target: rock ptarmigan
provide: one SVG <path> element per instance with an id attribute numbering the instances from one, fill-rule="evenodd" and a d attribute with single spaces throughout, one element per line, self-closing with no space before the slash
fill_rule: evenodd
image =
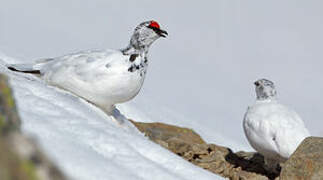
<path id="1" fill-rule="evenodd" d="M 86 51 L 70 54 L 55 58 L 44 59 L 31 64 L 19 64 L 7 65 L 8 69 L 20 72 L 37 74 L 49 84 L 61 88 L 81 97 L 104 110 L 108 115 L 112 115 L 119 123 L 123 122 L 119 111 L 115 108 L 115 104 L 122 103 L 130 100 L 138 94 L 143 84 L 147 70 L 148 62 L 148 51 L 153 42 L 161 37 L 165 37 L 169 34 L 160 28 L 160 25 L 155 21 L 147 21 L 138 25 L 135 29 L 129 44 L 126 48 L 119 50 L 110 50 Z"/>
<path id="2" fill-rule="evenodd" d="M 286 161 L 304 139 L 310 135 L 299 115 L 294 111 L 279 103 L 276 98 L 276 90 L 273 82 L 265 79 L 260 79 L 254 83 L 257 97 L 255 104 L 249 107 L 245 115 L 243 122 L 243 126 L 245 134 L 251 146 L 257 151 L 264 156 L 267 169 L 273 172 L 277 172 L 278 163 Z"/>

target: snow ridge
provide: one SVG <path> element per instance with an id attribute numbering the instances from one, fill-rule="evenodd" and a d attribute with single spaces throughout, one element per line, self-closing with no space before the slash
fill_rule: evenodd
<path id="1" fill-rule="evenodd" d="M 218 176 L 193 165 L 149 140 L 129 123 L 123 126 L 119 126 L 99 109 L 72 94 L 54 87 L 46 85 L 43 81 L 32 75 L 9 72 L 5 67 L 5 63 L 20 63 L 16 60 L 8 57 L 0 53 L 0 72 L 6 74 L 10 77 L 16 99 L 19 112 L 23 123 L 22 127 L 23 131 L 36 137 L 43 149 L 52 159 L 67 175 L 73 179 L 95 180 L 106 179 L 131 180 L 152 179 L 156 180 L 175 179 L 183 180 L 210 179 L 223 179 Z M 127 109 L 128 106 L 131 111 L 136 111 L 134 107 L 127 105 L 123 105 L 121 109 Z M 137 112 L 136 117 L 143 113 Z"/>

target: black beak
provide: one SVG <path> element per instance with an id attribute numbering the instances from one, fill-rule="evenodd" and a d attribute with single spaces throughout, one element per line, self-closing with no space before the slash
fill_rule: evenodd
<path id="1" fill-rule="evenodd" d="M 165 38 L 168 34 L 167 31 L 159 29 L 158 33 L 156 33 L 160 36 Z"/>
<path id="2" fill-rule="evenodd" d="M 150 27 L 153 31 L 154 29 L 154 33 L 155 32 L 160 36 L 165 38 L 168 34 L 167 31 L 163 30 L 159 28 L 154 27 Z"/>
<path id="3" fill-rule="evenodd" d="M 260 85 L 258 81 L 254 82 L 255 87 L 256 86 L 259 86 Z"/>

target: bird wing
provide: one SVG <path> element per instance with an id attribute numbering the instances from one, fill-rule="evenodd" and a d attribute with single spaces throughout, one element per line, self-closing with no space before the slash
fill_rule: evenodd
<path id="1" fill-rule="evenodd" d="M 282 105 L 278 105 L 272 109 L 276 110 L 268 116 L 268 121 L 266 122 L 270 125 L 274 140 L 275 143 L 280 155 L 283 157 L 287 158 L 295 151 L 298 146 L 304 139 L 310 135 L 303 122 L 299 115 L 294 111 Z"/>
<path id="2" fill-rule="evenodd" d="M 44 74 L 45 78 L 49 81 L 56 79 L 56 80 L 61 78 L 65 79 L 65 77 L 69 77 L 69 80 L 83 81 L 86 82 L 95 80 L 99 76 L 103 74 L 110 73 L 106 70 L 113 64 L 123 63 L 120 61 L 120 57 L 122 57 L 122 53 L 120 51 L 108 50 L 103 51 L 86 51 L 72 54 L 60 57 L 55 59 L 55 61 L 52 61 L 43 66 L 41 70 L 42 74 Z"/>

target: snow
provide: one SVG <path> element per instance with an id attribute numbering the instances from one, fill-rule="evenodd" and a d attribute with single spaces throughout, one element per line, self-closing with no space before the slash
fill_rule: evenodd
<path id="1" fill-rule="evenodd" d="M 9 58 L 0 53 L 1 64 L 0 68 L 0 72 L 6 74 L 10 77 L 16 99 L 19 112 L 23 122 L 22 126 L 23 132 L 30 134 L 36 138 L 44 150 L 70 178 L 80 180 L 98 180 L 102 179 L 135 180 L 143 179 L 166 180 L 177 179 L 181 180 L 212 179 L 223 179 L 218 176 L 191 164 L 183 159 L 154 143 L 150 141 L 134 127 L 129 123 L 122 126 L 118 125 L 99 109 L 72 94 L 54 87 L 49 86 L 35 76 L 10 72 L 7 71 L 3 65 L 5 63 L 17 63 L 15 59 Z M 128 116 L 138 121 L 150 121 L 151 115 L 162 117 L 160 120 L 172 115 L 169 111 L 167 115 L 161 116 L 162 111 L 156 107 L 151 108 L 147 114 L 138 107 L 133 104 L 120 105 L 120 109 Z"/>

